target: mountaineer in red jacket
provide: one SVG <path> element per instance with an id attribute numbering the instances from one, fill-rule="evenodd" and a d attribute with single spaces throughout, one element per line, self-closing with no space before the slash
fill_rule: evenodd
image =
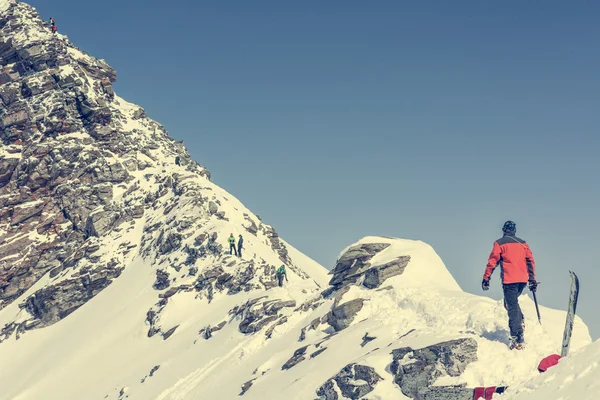
<path id="1" fill-rule="evenodd" d="M 501 269 L 501 277 L 503 285 L 504 299 L 505 306 L 508 312 L 511 340 L 510 338 L 510 349 L 522 349 L 524 345 L 523 324 L 524 318 L 518 302 L 519 297 L 529 282 L 529 291 L 535 292 L 537 285 L 535 271 L 535 262 L 531 251 L 527 243 L 516 236 L 516 223 L 507 220 L 503 227 L 504 236 L 496 241 L 493 246 L 483 278 L 482 287 L 484 291 L 489 290 L 489 280 L 495 268 L 499 265 Z"/>

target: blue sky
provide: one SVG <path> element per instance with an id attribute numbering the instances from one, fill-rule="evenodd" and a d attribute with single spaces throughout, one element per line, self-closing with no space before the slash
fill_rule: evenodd
<path id="1" fill-rule="evenodd" d="M 579 313 L 590 326 L 594 339 L 600 337 L 600 318 L 594 307 L 600 303 L 600 292 L 593 286 L 600 278 L 597 258 L 600 194 L 598 181 L 600 140 L 600 51 L 600 3 L 587 1 L 520 1 L 324 2 L 238 1 L 220 2 L 109 0 L 97 2 L 31 0 L 45 18 L 55 17 L 58 26 L 77 46 L 107 61 L 119 72 L 115 87 L 121 97 L 143 106 L 151 117 L 164 124 L 174 138 L 184 140 L 192 156 L 212 172 L 214 181 L 242 200 L 292 244 L 330 269 L 340 250 L 365 235 L 383 235 L 419 239 L 432 243 L 464 290 L 478 294 L 487 257 L 505 219 L 516 220 L 519 234 L 530 243 L 538 264 L 539 300 L 544 305 L 566 309 L 569 269 L 575 270 L 582 279 Z M 497 273 L 488 294 L 497 299 L 502 297 Z"/>

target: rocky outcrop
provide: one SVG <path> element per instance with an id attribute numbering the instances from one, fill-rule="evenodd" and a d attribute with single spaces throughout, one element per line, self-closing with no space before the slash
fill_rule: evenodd
<path id="1" fill-rule="evenodd" d="M 5 259 L 5 266 L 0 269 L 0 309 L 13 302 L 49 271 L 82 267 L 95 263 L 98 257 L 84 250 L 89 242 L 122 229 L 123 225 L 143 216 L 144 205 L 131 201 L 136 193 L 128 192 L 127 203 L 113 204 L 113 190 L 116 185 L 128 185 L 133 179 L 130 172 L 149 166 L 149 149 L 168 148 L 187 161 L 189 156 L 183 147 L 175 146 L 162 127 L 144 115 L 138 115 L 137 122 L 155 134 L 143 137 L 126 126 L 133 115 L 126 115 L 112 88 L 117 73 L 105 62 L 85 54 L 62 36 L 52 35 L 33 7 L 16 1 L 0 14 L 0 210 L 0 259 Z M 61 283 L 41 293 L 43 300 L 31 309 L 44 315 L 44 325 L 69 312 L 68 307 L 47 304 L 49 295 L 70 299 L 71 308 L 106 285 L 95 282 L 90 285 L 71 284 L 80 280 L 76 279 L 67 284 Z M 166 252 L 177 246 L 177 235 L 167 236 L 161 249 Z M 193 163 L 188 163 L 188 169 L 201 173 L 204 169 Z M 114 271 L 107 269 L 103 275 L 114 278 Z M 28 234 L 34 230 L 40 237 Z"/>
<path id="2" fill-rule="evenodd" d="M 244 334 L 252 334 L 258 332 L 268 325 L 274 323 L 273 327 L 279 324 L 284 323 L 288 318 L 278 312 L 285 308 L 292 308 L 296 306 L 296 302 L 293 300 L 284 301 L 278 300 L 259 301 L 265 298 L 263 297 L 250 300 L 239 306 L 237 306 L 228 312 L 234 318 L 242 319 L 239 325 L 239 331 Z"/>
<path id="3" fill-rule="evenodd" d="M 222 322 L 217 325 L 218 326 L 213 326 L 211 327 L 210 325 L 200 330 L 199 334 L 206 340 L 210 339 L 211 338 L 213 333 L 221 330 L 227 323 L 226 321 L 222 321 Z"/>
<path id="4" fill-rule="evenodd" d="M 156 279 L 153 285 L 153 288 L 157 290 L 162 290 L 167 289 L 170 285 L 169 273 L 163 270 L 156 270 Z"/>
<path id="5" fill-rule="evenodd" d="M 399 385 L 404 395 L 418 400 L 433 399 L 436 389 L 431 387 L 432 383 L 442 376 L 458 377 L 463 373 L 468 364 L 477 361 L 477 342 L 470 338 L 465 338 L 441 343 L 417 350 L 408 347 L 392 350 L 393 361 L 390 369 L 394 377 L 394 382 Z"/>
<path id="6" fill-rule="evenodd" d="M 308 346 L 304 346 L 296 350 L 293 355 L 281 368 L 282 370 L 286 370 L 290 369 L 299 363 L 305 360 L 306 358 L 305 356 Z"/>
<path id="7" fill-rule="evenodd" d="M 82 270 L 76 279 L 69 279 L 55 285 L 39 290 L 29 297 L 23 307 L 32 315 L 35 320 L 40 321 L 35 328 L 51 325 L 72 313 L 105 288 L 116 278 L 121 274 L 122 268 L 106 266 L 108 267 L 99 267 L 93 270 Z"/>
<path id="8" fill-rule="evenodd" d="M 342 398 L 357 400 L 362 398 L 374 390 L 376 385 L 383 379 L 373 368 L 368 366 L 352 363 L 343 368 L 340 372 L 330 379 L 317 390 L 318 400 L 339 400 L 338 390 L 341 394 Z"/>
<path id="9" fill-rule="evenodd" d="M 410 256 L 401 256 L 390 262 L 381 265 L 377 265 L 365 271 L 364 275 L 363 286 L 372 289 L 380 287 L 388 278 L 402 274 L 410 261 Z"/>
<path id="10" fill-rule="evenodd" d="M 346 329 L 353 321 L 357 313 L 361 310 L 366 300 L 359 298 L 344 303 L 334 308 L 327 314 L 326 319 L 327 323 L 337 332 Z"/>
<path id="11" fill-rule="evenodd" d="M 240 210 L 209 182 L 210 173 L 191 159 L 183 144 L 170 138 L 163 126 L 148 118 L 144 110 L 119 98 L 112 88 L 117 73 L 104 61 L 96 59 L 77 48 L 62 34 L 53 35 L 31 6 L 20 2 L 12 2 L 0 16 L 0 309 L 14 302 L 44 276 L 49 278 L 42 288 L 21 305 L 32 317 L 23 322 L 18 315 L 0 333 L 0 338 L 55 323 L 68 315 L 105 288 L 135 261 L 144 264 L 156 278 L 151 284 L 159 301 L 147 313 L 148 337 L 159 335 L 166 339 L 176 331 L 177 326 L 161 326 L 160 313 L 174 297 L 185 291 L 199 301 L 256 290 L 268 290 L 276 286 L 276 269 L 279 261 L 303 280 L 309 276 L 293 263 L 286 245 L 274 229 L 246 210 Z M 252 334 L 262 331 L 268 340 L 296 306 L 295 301 L 264 300 L 233 311 L 241 333 Z M 242 226 L 231 223 L 234 232 L 248 232 L 257 257 L 236 258 L 226 253 L 227 238 L 220 229 L 236 211 Z M 207 327 L 202 335 L 209 338 L 217 327 Z"/>
<path id="12" fill-rule="evenodd" d="M 243 396 L 253 385 L 253 384 L 256 379 L 257 378 L 255 378 L 251 380 L 246 382 L 242 385 L 241 392 L 240 392 L 239 396 Z"/>
<path id="13" fill-rule="evenodd" d="M 410 256 L 401 256 L 389 262 L 381 264 L 372 264 L 372 259 L 381 252 L 387 249 L 391 245 L 387 243 L 365 243 L 351 246 L 345 253 L 341 255 L 332 271 L 330 272 L 333 276 L 329 283 L 331 287 L 323 293 L 327 297 L 341 288 L 351 284 L 354 284 L 362 280 L 362 285 L 370 289 L 378 288 L 384 281 L 391 277 L 402 274 L 410 261 Z"/>

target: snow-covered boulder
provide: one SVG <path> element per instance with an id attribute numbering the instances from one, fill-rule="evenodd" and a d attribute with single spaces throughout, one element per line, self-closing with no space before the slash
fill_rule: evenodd
<path id="1" fill-rule="evenodd" d="M 331 287 L 326 295 L 334 293 L 339 289 L 351 284 L 359 283 L 371 290 L 379 287 L 390 278 L 402 276 L 401 280 L 405 285 L 414 287 L 423 286 L 443 287 L 451 290 L 460 290 L 458 285 L 434 250 L 428 245 L 422 242 L 402 239 L 370 236 L 362 239 L 344 250 L 339 256 L 335 266 L 329 274 L 333 275 L 329 283 Z"/>

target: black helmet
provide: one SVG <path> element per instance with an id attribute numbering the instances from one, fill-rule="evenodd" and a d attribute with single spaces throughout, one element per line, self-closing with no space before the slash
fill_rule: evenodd
<path id="1" fill-rule="evenodd" d="M 515 234 L 516 232 L 516 226 L 515 222 L 508 220 L 510 221 L 506 221 L 502 229 L 502 231 L 506 234 Z"/>

